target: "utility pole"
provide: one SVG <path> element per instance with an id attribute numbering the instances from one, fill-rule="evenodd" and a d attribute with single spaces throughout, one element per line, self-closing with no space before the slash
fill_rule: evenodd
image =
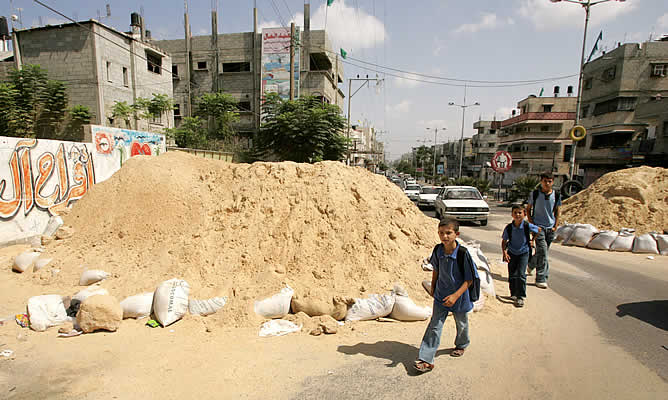
<path id="1" fill-rule="evenodd" d="M 186 98 L 185 117 L 192 117 L 191 85 L 191 36 L 187 3 L 187 0 L 184 0 L 184 17 L 185 39 L 185 81 Z M 134 60 L 134 57 L 131 58 Z"/>
<path id="2" fill-rule="evenodd" d="M 347 165 L 351 165 L 350 155 L 351 157 L 350 148 L 350 141 L 351 127 L 350 123 L 351 117 L 351 100 L 354 95 L 362 88 L 366 85 L 368 85 L 370 81 L 375 81 L 377 85 L 385 79 L 373 78 L 369 78 L 368 75 L 364 78 L 359 78 L 359 74 L 356 78 L 349 78 L 348 103 L 348 111 L 347 142 L 347 152 L 346 161 Z M 352 81 L 365 81 L 355 92 L 351 94 L 352 85 Z"/>
<path id="3" fill-rule="evenodd" d="M 449 102 L 448 105 L 453 106 L 457 106 L 462 108 L 462 123 L 461 127 L 460 150 L 459 173 L 459 179 L 461 179 L 462 175 L 463 154 L 464 150 L 464 133 L 465 115 L 465 111 L 467 107 L 474 106 L 478 106 L 481 104 L 477 102 L 470 104 L 466 105 L 466 84 L 464 87 L 464 100 L 463 104 L 456 104 L 453 102 Z"/>
<path id="4" fill-rule="evenodd" d="M 420 159 L 421 163 L 422 175 L 422 181 L 424 181 L 424 156 L 421 156 Z M 417 141 L 422 143 L 422 146 L 420 147 L 425 147 L 426 142 L 429 142 L 430 140 L 426 138 L 425 138 L 421 140 L 418 139 Z M 419 148 L 418 149 L 419 151 Z"/>
<path id="5" fill-rule="evenodd" d="M 295 70 L 295 23 L 293 22 L 291 23 L 290 44 L 290 92 L 289 97 L 291 101 L 294 100 L 295 86 L 294 76 Z"/>
<path id="6" fill-rule="evenodd" d="M 435 186 L 436 182 L 436 177 L 437 173 L 436 168 L 436 154 L 437 138 L 437 134 L 439 130 L 445 130 L 448 128 L 432 128 L 428 127 L 425 129 L 429 130 L 433 130 L 434 132 L 433 159 L 433 183 Z"/>

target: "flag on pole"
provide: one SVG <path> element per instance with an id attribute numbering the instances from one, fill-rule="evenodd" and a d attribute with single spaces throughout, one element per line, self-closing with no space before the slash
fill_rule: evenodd
<path id="1" fill-rule="evenodd" d="M 327 6 L 331 6 L 333 4 L 334 0 L 327 0 Z"/>
<path id="2" fill-rule="evenodd" d="M 340 53 L 343 59 L 346 59 L 347 57 L 347 53 L 344 49 L 340 48 Z"/>
<path id="3" fill-rule="evenodd" d="M 541 88 L 540 92 L 538 96 L 539 97 L 541 97 L 544 91 L 544 88 Z"/>
<path id="4" fill-rule="evenodd" d="M 602 39 L 602 30 L 601 30 L 597 38 L 590 54 L 587 60 L 587 62 L 589 62 L 595 53 L 598 51 L 599 47 L 598 48 L 599 43 Z"/>

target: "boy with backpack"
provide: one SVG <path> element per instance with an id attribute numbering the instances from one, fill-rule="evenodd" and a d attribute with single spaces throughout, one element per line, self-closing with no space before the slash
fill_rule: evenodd
<path id="1" fill-rule="evenodd" d="M 475 265 L 467 249 L 460 245 L 456 240 L 459 235 L 459 224 L 457 220 L 449 218 L 440 221 L 438 227 L 438 233 L 441 243 L 435 246 L 431 254 L 430 262 L 433 268 L 430 293 L 434 299 L 432 317 L 422 339 L 418 357 L 414 365 L 415 369 L 420 372 L 431 371 L 434 367 L 434 359 L 439 346 L 444 322 L 449 313 L 452 312 L 456 325 L 455 349 L 450 353 L 452 357 L 461 357 L 470 343 L 468 327 L 468 314 L 473 308 L 473 302 L 478 300 L 480 293 L 480 282 Z"/>
<path id="2" fill-rule="evenodd" d="M 518 205 L 514 205 L 511 210 L 513 221 L 504 228 L 502 236 L 502 241 L 501 245 L 503 254 L 503 261 L 508 263 L 508 279 L 511 297 L 514 301 L 514 305 L 519 308 L 523 307 L 526 297 L 526 268 L 531 257 L 532 232 L 534 235 L 541 230 L 539 227 L 524 220 L 525 216 L 525 212 L 524 208 Z"/>

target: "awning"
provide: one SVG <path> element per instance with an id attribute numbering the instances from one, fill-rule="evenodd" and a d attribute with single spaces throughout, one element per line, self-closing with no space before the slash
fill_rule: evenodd
<path id="1" fill-rule="evenodd" d="M 613 130 L 601 132 L 597 132 L 589 133 L 594 136 L 610 134 L 617 133 L 635 133 L 636 131 L 637 130 L 629 129 L 621 129 L 617 130 Z"/>

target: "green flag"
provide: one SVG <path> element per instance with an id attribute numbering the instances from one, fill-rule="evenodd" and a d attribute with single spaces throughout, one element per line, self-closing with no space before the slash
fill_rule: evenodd
<path id="1" fill-rule="evenodd" d="M 602 39 L 602 30 L 601 30 L 597 38 L 590 54 L 586 62 L 589 62 L 595 53 L 598 51 L 599 47 L 599 43 Z"/>
<path id="2" fill-rule="evenodd" d="M 340 48 L 340 52 L 343 59 L 346 59 L 347 57 L 347 53 L 344 49 Z"/>
<path id="3" fill-rule="evenodd" d="M 327 6 L 331 6 L 333 4 L 334 0 L 327 0 Z"/>
<path id="4" fill-rule="evenodd" d="M 541 97 L 544 91 L 544 88 L 541 88 L 540 92 L 538 97 Z"/>

